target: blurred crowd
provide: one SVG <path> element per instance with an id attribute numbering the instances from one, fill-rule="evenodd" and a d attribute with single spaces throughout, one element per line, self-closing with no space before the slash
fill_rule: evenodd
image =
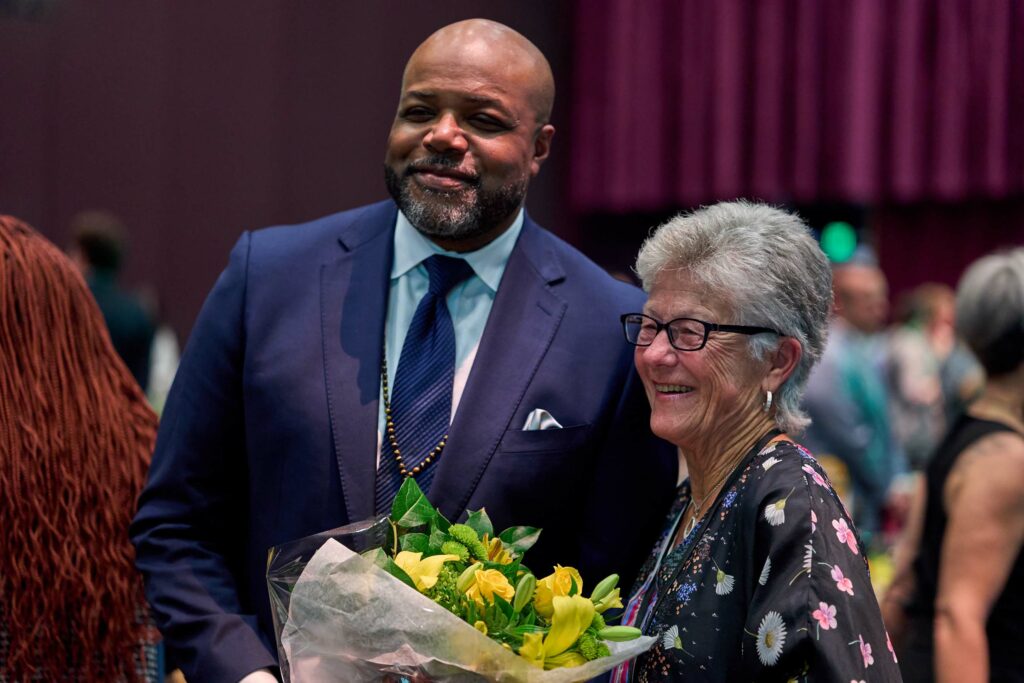
<path id="1" fill-rule="evenodd" d="M 955 294 L 949 286 L 933 282 L 922 284 L 891 302 L 886 279 L 869 249 L 861 248 L 850 261 L 834 266 L 834 316 L 825 354 L 809 380 L 804 402 L 814 422 L 803 438 L 806 444 L 822 460 L 849 505 L 861 533 L 878 558 L 886 557 L 905 521 L 916 477 L 923 471 L 947 428 L 981 389 L 984 376 L 981 366 L 955 333 Z M 881 573 L 886 573 L 883 559 Z"/>
<path id="2" fill-rule="evenodd" d="M 33 668 L 39 660 L 14 637 L 32 621 L 55 634 L 67 628 L 75 637 L 60 637 L 59 660 L 75 663 L 89 674 L 155 678 L 163 665 L 156 652 L 158 636 L 145 615 L 139 579 L 131 565 L 132 552 L 123 534 L 148 467 L 159 411 L 178 362 L 177 340 L 159 318 L 155 298 L 128 292 L 117 281 L 124 252 L 123 227 L 113 214 L 93 211 L 78 215 L 73 222 L 73 242 L 65 256 L 24 223 L 5 216 L 0 222 L 0 246 L 7 254 L 9 288 L 0 288 L 0 357 L 5 359 L 0 377 L 5 417 L 23 426 L 23 435 L 6 434 L 0 483 L 41 492 L 39 506 L 14 502 L 5 512 L 35 517 L 21 531 L 40 527 L 49 531 L 14 534 L 8 559 L 33 556 L 33 563 L 8 562 L 0 573 L 0 594 L 26 594 L 11 587 L 51 575 L 59 586 L 88 579 L 88 590 L 117 612 L 117 624 L 67 591 L 50 592 L 50 601 L 13 601 L 0 606 L 0 659 L 18 677 L 49 672 Z M 883 597 L 883 612 L 894 641 L 904 632 L 923 662 L 932 662 L 931 636 L 914 641 L 914 634 L 929 633 L 944 594 L 937 548 L 942 548 L 947 517 L 982 534 L 990 520 L 988 543 L 1009 540 L 993 564 L 1005 574 L 993 578 L 967 567 L 957 578 L 994 587 L 980 598 L 984 614 L 1005 612 L 1019 593 L 1004 572 L 1024 572 L 1018 555 L 1017 494 L 1010 490 L 1007 517 L 958 519 L 950 496 L 946 477 L 967 477 L 962 500 L 971 501 L 970 472 L 961 474 L 956 461 L 976 437 L 950 442 L 950 435 L 963 426 L 967 408 L 1004 431 L 1020 426 L 1022 322 L 994 321 L 995 328 L 1011 330 L 999 338 L 964 341 L 957 334 L 957 310 L 973 313 L 969 329 L 984 337 L 987 322 L 1005 309 L 1018 316 L 1020 282 L 1003 283 L 1010 294 L 1001 298 L 997 273 L 974 285 L 975 301 L 943 284 L 925 283 L 891 302 L 885 276 L 870 251 L 860 250 L 847 262 L 833 266 L 834 307 L 827 346 L 808 383 L 803 405 L 813 420 L 802 440 L 818 457 L 851 512 L 870 555 L 875 588 Z M 1024 272 L 1024 250 L 1016 249 L 996 264 L 1019 280 Z M 80 549 L 58 548 L 68 529 L 80 528 Z M 929 547 L 934 550 L 931 564 L 921 565 Z M 979 592 L 965 589 L 961 606 Z M 53 552 L 39 553 L 40 544 L 54 544 Z M 125 471 L 112 479 L 104 475 L 117 468 Z M 922 603 L 922 584 L 931 591 Z M 34 460 L 14 456 L 34 452 Z M 1000 504 L 997 492 L 987 504 Z"/>

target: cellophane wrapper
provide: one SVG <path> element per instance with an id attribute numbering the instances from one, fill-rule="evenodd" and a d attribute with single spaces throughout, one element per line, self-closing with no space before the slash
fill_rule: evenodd
<path id="1" fill-rule="evenodd" d="M 321 683 L 328 680 L 355 683 L 388 680 L 459 682 L 482 681 L 560 683 L 588 680 L 647 650 L 656 639 L 647 636 L 623 643 L 607 643 L 613 654 L 580 666 L 543 671 L 489 638 L 436 603 L 369 562 L 348 546 L 361 550 L 383 546 L 389 522 L 384 518 L 327 532 L 271 550 L 268 575 L 282 674 L 285 683 Z"/>

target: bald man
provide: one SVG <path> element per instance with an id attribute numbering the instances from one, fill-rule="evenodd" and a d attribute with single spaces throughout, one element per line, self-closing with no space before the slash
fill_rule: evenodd
<path id="1" fill-rule="evenodd" d="M 243 233 L 197 321 L 167 403 L 149 481 L 131 530 L 152 607 L 170 653 L 191 683 L 273 680 L 276 652 L 264 573 L 268 547 L 385 513 L 404 476 L 414 476 L 444 515 L 453 521 L 484 507 L 497 528 L 518 524 L 544 528 L 528 562 L 542 576 L 556 562 L 577 566 L 590 582 L 617 571 L 628 587 L 667 510 L 676 482 L 676 456 L 649 434 L 649 411 L 617 318 L 643 306 L 643 293 L 615 279 L 530 219 L 523 208 L 528 188 L 551 150 L 554 85 L 548 61 L 525 37 L 493 21 L 472 20 L 445 27 L 427 39 L 409 59 L 385 157 L 385 181 L 392 199 L 299 225 Z M 440 430 L 424 447 L 401 425 L 412 393 Z M 426 319 L 430 333 L 448 339 L 448 356 L 424 356 L 420 341 Z"/>

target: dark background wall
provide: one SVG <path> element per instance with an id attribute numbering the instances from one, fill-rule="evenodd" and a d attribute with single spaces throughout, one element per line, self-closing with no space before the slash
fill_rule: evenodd
<path id="1" fill-rule="evenodd" d="M 0 211 L 27 220 L 62 247 L 68 245 L 68 220 L 81 209 L 104 208 L 122 216 L 131 240 L 124 279 L 129 286 L 151 285 L 159 294 L 164 316 L 183 338 L 240 232 L 272 224 L 298 222 L 386 197 L 382 176 L 384 144 L 397 101 L 402 70 L 409 54 L 431 31 L 459 19 L 481 16 L 504 22 L 531 38 L 549 58 L 559 83 L 569 83 L 571 9 L 568 2 L 544 0 L 439 1 L 383 0 L 185 0 L 51 0 L 45 3 L 0 1 L 0 90 L 5 96 L 0 112 Z M 568 153 L 564 131 L 556 136 L 553 154 L 531 189 L 530 210 L 535 219 L 572 238 L 563 197 Z M 556 127 L 565 122 L 567 98 L 560 91 L 554 118 Z"/>
<path id="2" fill-rule="evenodd" d="M 243 230 L 302 221 L 385 197 L 381 161 L 406 58 L 437 27 L 478 15 L 505 22 L 531 38 L 550 58 L 558 86 L 554 150 L 527 200 L 532 215 L 614 271 L 626 271 L 648 229 L 676 211 L 740 194 L 796 207 L 816 227 L 854 215 L 863 238 L 873 244 L 896 296 L 927 280 L 954 284 L 967 263 L 997 246 L 1024 243 L 1024 141 L 1017 112 L 1024 111 L 1024 86 L 1018 76 L 1024 41 L 1013 27 L 1024 26 L 1024 10 L 1000 0 L 867 0 L 853 5 L 792 2 L 746 4 L 711 0 L 225 0 L 0 0 L 0 211 L 24 218 L 61 246 L 69 242 L 68 220 L 81 209 L 104 208 L 119 214 L 127 225 L 130 242 L 124 282 L 158 293 L 164 317 L 184 339 L 233 242 Z M 905 130 L 937 130 L 932 158 L 957 153 L 974 164 L 945 164 L 971 188 L 1000 168 L 1011 184 L 982 183 L 983 192 L 864 193 L 856 188 L 883 186 L 894 177 L 883 163 L 844 164 L 825 154 L 803 177 L 814 188 L 841 168 L 859 168 L 853 191 L 766 192 L 757 182 L 712 188 L 716 168 L 731 169 L 737 178 L 761 179 L 758 154 L 739 151 L 743 140 L 770 146 L 785 169 L 809 137 L 813 148 L 861 150 L 848 131 L 885 131 L 905 68 L 869 57 L 880 40 L 884 54 L 927 65 L 928 78 L 911 79 L 915 115 L 901 118 Z M 799 47 L 810 65 L 820 65 L 823 44 L 851 83 L 883 83 L 868 104 L 837 75 L 787 95 L 798 78 L 775 68 L 773 82 L 759 68 L 763 57 L 778 60 Z M 736 133 L 785 119 L 791 102 L 836 100 L 855 103 L 841 118 L 809 113 L 806 120 L 827 122 L 817 136 L 782 125 L 773 137 Z M 863 134 L 863 143 L 900 167 L 907 136 Z M 823 20 L 850 7 L 878 24 Z M 683 180 L 669 172 L 697 152 L 706 150 Z M 678 184 L 680 192 L 651 199 L 651 189 Z M 711 105 L 732 92 L 746 107 Z M 921 55 L 903 55 L 911 35 L 917 35 Z M 976 78 L 967 65 L 992 66 Z M 765 98 L 783 108 L 772 115 Z M 829 30 L 852 36 L 832 41 Z M 802 26 L 811 33 L 785 37 Z M 686 139 L 678 150 L 664 142 Z"/>

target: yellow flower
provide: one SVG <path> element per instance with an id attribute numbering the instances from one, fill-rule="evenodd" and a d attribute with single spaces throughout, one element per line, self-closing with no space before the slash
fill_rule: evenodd
<path id="1" fill-rule="evenodd" d="M 487 551 L 487 556 L 489 561 L 501 564 L 510 564 L 513 560 L 512 556 L 505 550 L 501 539 L 496 537 L 491 540 L 486 533 L 484 534 L 481 541 Z"/>
<path id="2" fill-rule="evenodd" d="M 571 597 L 561 596 L 555 596 L 552 601 L 553 605 L 553 614 L 549 631 L 544 640 L 544 650 L 546 663 L 553 657 L 561 654 L 574 645 L 579 637 L 591 624 L 595 611 L 594 605 L 590 600 L 579 595 L 575 595 Z"/>
<path id="3" fill-rule="evenodd" d="M 417 589 L 422 592 L 431 588 L 436 584 L 438 575 L 444 563 L 448 561 L 459 560 L 457 555 L 436 555 L 422 559 L 422 553 L 406 551 L 401 551 L 394 559 L 395 563 L 413 579 Z"/>
<path id="4" fill-rule="evenodd" d="M 582 593 L 583 587 L 582 577 L 575 568 L 556 565 L 553 573 L 545 578 L 538 580 L 534 599 L 534 603 L 537 613 L 545 618 L 550 619 L 553 612 L 552 599 L 557 596 L 568 596 L 573 580 L 576 585 L 578 594 Z"/>
<path id="5" fill-rule="evenodd" d="M 578 652 L 570 649 L 575 645 L 580 636 L 590 625 L 595 612 L 593 603 L 588 599 L 577 595 L 570 597 L 557 595 L 553 600 L 553 614 L 551 627 L 546 635 L 539 633 L 526 633 L 523 637 L 523 644 L 517 653 L 535 666 L 547 669 L 581 665 L 588 661 Z"/>
<path id="6" fill-rule="evenodd" d="M 607 610 L 613 608 L 622 608 L 623 604 L 620 597 L 620 588 L 615 588 L 604 596 L 595 606 L 596 611 L 599 613 L 603 613 Z"/>
<path id="7" fill-rule="evenodd" d="M 574 667 L 586 664 L 588 660 L 578 652 L 574 651 L 568 651 L 556 656 L 546 658 L 544 664 L 544 669 L 552 669 L 562 667 Z"/>
<path id="8" fill-rule="evenodd" d="M 508 602 L 514 597 L 514 588 L 503 574 L 497 570 L 491 569 L 483 569 L 476 572 L 473 576 L 473 582 L 466 592 L 467 596 L 482 605 L 486 602 L 493 602 L 494 596 L 498 595 Z"/>
<path id="9" fill-rule="evenodd" d="M 544 634 L 540 633 L 526 633 L 523 637 L 523 644 L 519 649 L 518 654 L 536 667 L 543 668 L 544 662 L 543 640 Z"/>

